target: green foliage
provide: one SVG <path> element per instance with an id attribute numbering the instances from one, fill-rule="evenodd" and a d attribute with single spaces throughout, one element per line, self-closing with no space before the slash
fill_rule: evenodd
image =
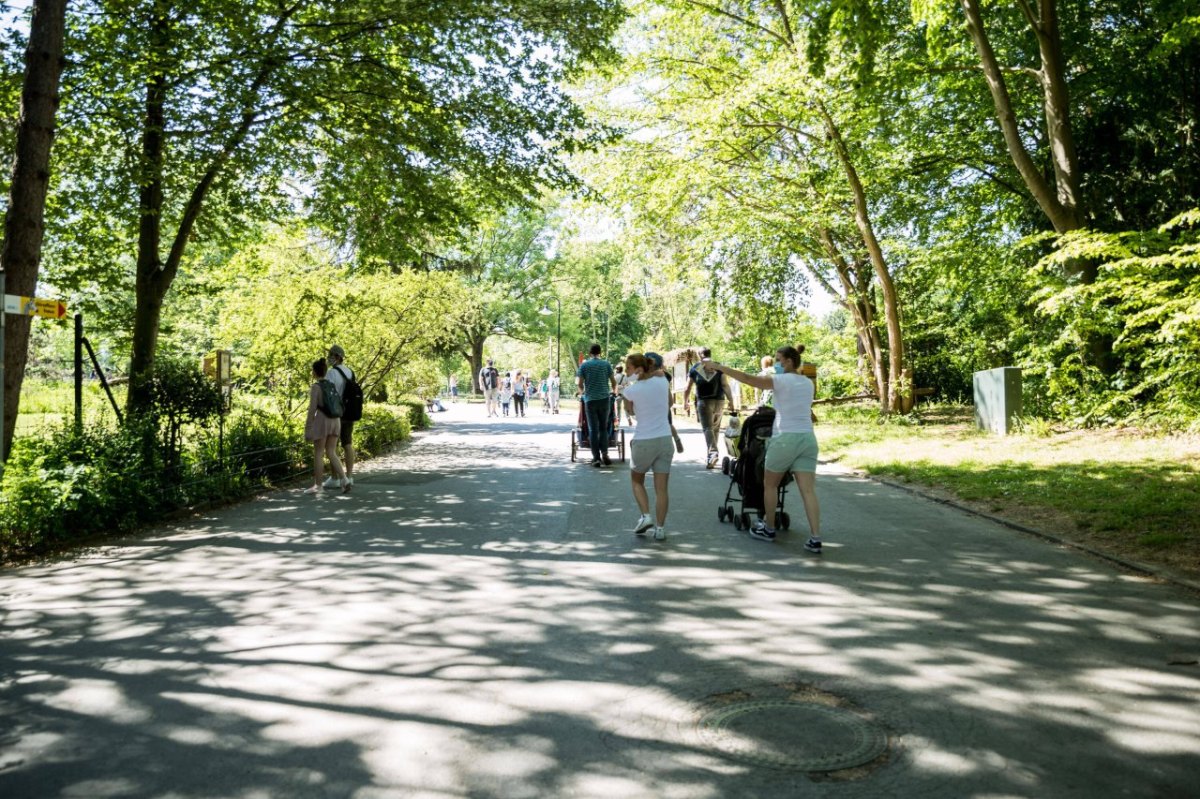
<path id="1" fill-rule="evenodd" d="M 225 427 L 223 457 L 216 432 L 184 441 L 178 466 L 168 469 L 156 444 L 160 432 L 153 420 L 143 419 L 116 430 L 106 427 L 87 427 L 78 436 L 71 426 L 53 430 L 43 436 L 18 439 L 5 471 L 0 496 L 0 560 L 50 552 L 86 539 L 130 530 L 160 519 L 173 510 L 202 503 L 235 499 L 259 488 L 292 479 L 311 467 L 312 448 L 297 421 L 254 408 L 232 413 Z M 354 431 L 360 459 L 381 453 L 409 438 L 413 429 L 429 423 L 423 403 L 414 399 L 397 406 L 368 405 Z"/>
<path id="2" fill-rule="evenodd" d="M 363 418 L 354 424 L 354 441 L 356 453 L 362 453 L 363 458 L 384 454 L 395 444 L 407 440 L 411 435 L 413 428 L 411 420 L 412 407 L 402 408 L 393 408 L 377 406 L 366 406 L 364 410 Z M 423 417 L 423 404 L 421 410 Z"/>
<path id="3" fill-rule="evenodd" d="M 164 508 L 161 464 L 146 439 L 154 434 L 150 429 L 135 424 L 114 432 L 106 428 L 87 428 L 78 436 L 70 426 L 59 429 L 43 438 L 18 440 L 6 467 L 3 483 L 3 499 L 0 503 L 0 551 L 6 554 L 43 552 L 65 543 L 106 532 L 121 532 L 154 519 Z"/>
<path id="4" fill-rule="evenodd" d="M 409 359 L 416 359 L 450 341 L 469 305 L 468 297 L 459 279 L 451 273 L 406 271 L 392 275 L 339 268 L 329 262 L 329 256 L 283 234 L 277 239 L 241 254 L 229 265 L 230 284 L 217 330 L 218 341 L 234 351 L 236 373 L 244 385 L 275 397 L 279 408 L 288 413 L 304 410 L 313 360 L 325 356 L 330 344 L 339 343 L 345 348 L 348 362 L 368 398 L 392 384 L 392 374 Z"/>
<path id="5" fill-rule="evenodd" d="M 182 442 L 181 434 L 185 425 L 195 425 L 215 431 L 217 418 L 224 410 L 224 398 L 215 382 L 203 374 L 198 363 L 170 358 L 160 359 L 153 373 L 148 377 L 139 379 L 150 403 L 147 412 L 149 420 L 157 427 L 160 454 L 167 469 L 179 466 Z"/>
<path id="6" fill-rule="evenodd" d="M 296 420 L 255 409 L 235 413 L 226 421 L 222 448 L 215 437 L 205 438 L 204 455 L 209 462 L 216 462 L 224 454 L 223 468 L 237 484 L 243 484 L 247 487 L 266 485 L 288 479 L 304 469 L 306 457 L 311 457 L 311 448 L 303 439 L 303 427 Z"/>
<path id="7" fill-rule="evenodd" d="M 1052 414 L 1082 424 L 1103 424 L 1126 420 L 1171 426 L 1194 423 L 1200 403 L 1200 209 L 1184 213 L 1155 230 L 1125 233 L 1076 232 L 1057 238 L 1054 251 L 1041 261 L 1036 273 L 1045 281 L 1036 297 L 1046 330 L 1054 333 L 1037 339 L 1025 368 L 1034 376 Z M 1116 368 L 1107 376 L 1084 358 L 1087 341 L 1096 333 L 1112 336 Z M 1096 281 L 1090 284 L 1058 278 L 1064 263 L 1085 260 L 1101 263 Z"/>

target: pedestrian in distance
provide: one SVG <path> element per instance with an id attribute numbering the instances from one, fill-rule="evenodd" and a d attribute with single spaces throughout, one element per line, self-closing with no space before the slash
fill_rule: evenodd
<path id="1" fill-rule="evenodd" d="M 621 425 L 621 418 L 624 407 L 624 403 L 620 401 L 622 391 L 628 380 L 624 364 L 618 364 L 614 366 L 614 373 L 616 381 L 615 393 L 618 398 L 615 411 L 617 425 Z M 628 419 L 628 415 L 626 411 L 627 423 L 632 424 L 632 421 Z"/>
<path id="2" fill-rule="evenodd" d="M 665 524 L 669 506 L 668 484 L 674 452 L 669 414 L 670 398 L 670 385 L 662 371 L 652 368 L 643 354 L 632 354 L 625 360 L 626 373 L 629 377 L 622 395 L 622 402 L 637 422 L 630 447 L 632 492 L 641 514 L 632 531 L 637 535 L 645 535 L 652 527 L 654 540 L 662 541 L 666 539 Z M 645 485 L 646 475 L 652 471 L 654 476 L 655 512 L 651 517 L 648 492 Z"/>
<path id="3" fill-rule="evenodd" d="M 488 359 L 485 366 L 480 371 L 478 377 L 479 386 L 485 397 L 486 417 L 498 417 L 498 393 L 500 382 L 500 375 L 498 370 L 494 365 L 493 359 Z"/>
<path id="4" fill-rule="evenodd" d="M 524 417 L 528 387 L 526 379 L 522 370 L 518 370 L 512 382 L 514 412 L 514 416 Z"/>
<path id="5" fill-rule="evenodd" d="M 673 413 L 674 397 L 670 390 L 671 377 L 665 372 L 663 358 L 659 353 L 649 351 L 644 354 L 649 368 L 654 371 L 661 371 L 668 382 L 668 419 L 670 427 L 670 433 L 673 439 L 677 453 L 682 454 L 684 450 L 683 443 L 673 423 Z M 636 417 L 636 412 L 629 414 L 631 421 Z"/>
<path id="6" fill-rule="evenodd" d="M 550 413 L 555 414 L 559 414 L 559 405 L 561 397 L 561 380 L 557 370 L 551 370 L 550 375 L 547 381 L 547 397 Z"/>
<path id="7" fill-rule="evenodd" d="M 328 457 L 332 471 L 343 493 L 349 493 L 350 485 L 337 452 L 337 446 L 341 425 L 340 397 L 327 377 L 328 366 L 325 359 L 318 359 L 312 363 L 312 383 L 309 390 L 309 401 L 305 424 L 305 439 L 313 443 L 313 483 L 304 493 L 315 494 L 323 491 L 324 460 Z"/>
<path id="8" fill-rule="evenodd" d="M 595 342 L 589 349 L 590 356 L 577 369 L 576 380 L 581 400 L 584 404 L 593 467 L 610 466 L 611 460 L 607 451 L 612 420 L 613 396 L 616 386 L 615 373 L 611 364 L 600 357 L 603 348 Z"/>
<path id="9" fill-rule="evenodd" d="M 510 411 L 513 395 L 513 384 L 511 372 L 506 372 L 501 381 L 499 392 L 499 399 L 504 418 L 510 416 Z"/>
<path id="10" fill-rule="evenodd" d="M 822 550 L 819 507 L 815 489 L 815 474 L 819 449 L 813 426 L 812 404 L 815 392 L 815 381 L 799 372 L 802 366 L 801 350 L 786 345 L 776 352 L 772 374 L 765 376 L 750 375 L 716 362 L 706 363 L 706 369 L 723 372 L 733 379 L 756 388 L 773 390 L 775 415 L 772 435 L 767 444 L 764 473 L 764 516 L 751 527 L 750 535 L 761 540 L 775 541 L 776 533 L 773 524 L 776 512 L 779 486 L 786 473 L 792 473 L 804 505 L 811 532 L 805 546 L 808 551 L 819 554 Z"/>
<path id="11" fill-rule="evenodd" d="M 694 387 L 697 416 L 702 428 L 708 450 L 706 465 L 710 469 L 715 467 L 718 457 L 717 445 L 724 406 L 727 398 L 732 409 L 734 403 L 732 391 L 722 371 L 705 368 L 711 361 L 711 351 L 708 347 L 700 349 L 701 361 L 690 370 L 687 384 L 684 391 L 684 408 L 686 414 L 689 410 Z"/>
<path id="12" fill-rule="evenodd" d="M 356 460 L 356 454 L 353 442 L 353 434 L 355 423 L 361 418 L 363 397 L 361 389 L 358 385 L 353 370 L 345 364 L 345 353 L 342 347 L 335 344 L 329 348 L 327 359 L 329 366 L 327 376 L 342 400 L 343 408 L 339 437 L 342 448 L 346 482 L 347 486 L 353 486 L 353 473 Z M 338 488 L 332 477 L 325 484 L 325 488 Z"/>
<path id="13" fill-rule="evenodd" d="M 449 387 L 451 402 L 457 403 L 458 393 L 458 380 L 457 375 L 451 374 L 449 378 Z"/>

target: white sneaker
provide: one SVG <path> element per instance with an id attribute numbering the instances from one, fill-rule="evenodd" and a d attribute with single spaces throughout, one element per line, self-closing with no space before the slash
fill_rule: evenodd
<path id="1" fill-rule="evenodd" d="M 654 526 L 653 519 L 647 514 L 642 514 L 639 518 L 633 530 L 634 534 L 639 535 L 645 535 L 648 530 Z"/>
<path id="2" fill-rule="evenodd" d="M 654 529 L 653 539 L 657 541 L 663 541 L 666 539 L 666 535 L 665 528 L 661 526 L 656 526 Z"/>
<path id="3" fill-rule="evenodd" d="M 341 488 L 341 481 L 332 476 L 328 476 L 322 484 L 322 488 L 324 489 Z"/>

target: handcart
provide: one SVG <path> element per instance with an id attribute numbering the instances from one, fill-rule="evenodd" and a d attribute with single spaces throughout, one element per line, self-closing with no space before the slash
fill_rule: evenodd
<path id="1" fill-rule="evenodd" d="M 580 402 L 576 428 L 571 431 L 571 460 L 575 463 L 578 459 L 578 454 L 581 450 L 586 454 L 590 453 L 590 442 L 587 425 L 585 404 Z M 614 396 L 612 411 L 610 415 L 610 425 L 608 441 L 608 450 L 616 448 L 618 455 L 618 460 L 622 462 L 626 461 L 626 438 L 624 429 L 620 429 L 616 414 L 619 397 Z"/>

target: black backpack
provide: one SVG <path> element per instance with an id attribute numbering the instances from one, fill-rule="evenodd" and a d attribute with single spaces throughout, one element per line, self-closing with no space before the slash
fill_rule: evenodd
<path id="1" fill-rule="evenodd" d="M 353 375 L 348 375 L 341 365 L 333 367 L 346 380 L 341 398 L 342 410 L 341 418 L 347 421 L 354 422 L 362 418 L 364 399 L 363 391 Z"/>
<path id="2" fill-rule="evenodd" d="M 328 417 L 333 418 L 340 418 L 343 414 L 343 404 L 340 396 L 332 382 L 327 379 L 323 378 L 317 382 L 321 390 L 321 402 L 318 407 L 321 412 Z"/>
<path id="3" fill-rule="evenodd" d="M 493 389 L 497 387 L 499 376 L 498 368 L 492 367 L 486 367 L 483 372 L 482 379 L 482 387 L 486 389 Z"/>

